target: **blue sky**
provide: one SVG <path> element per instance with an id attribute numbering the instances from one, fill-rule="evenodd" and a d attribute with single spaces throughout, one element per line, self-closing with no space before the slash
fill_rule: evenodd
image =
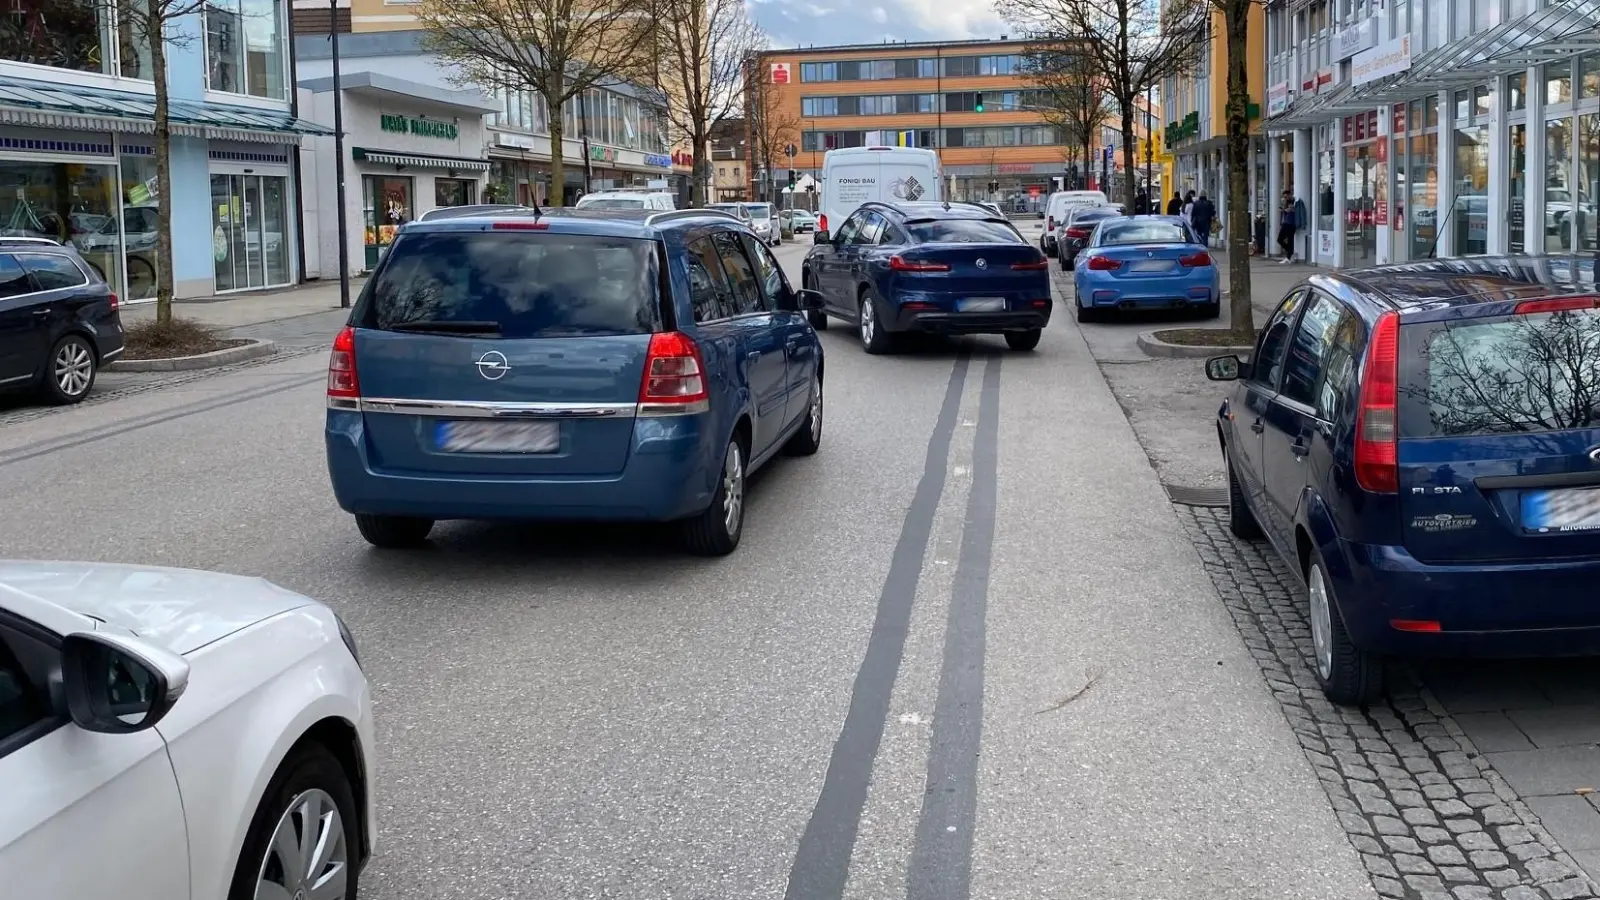
<path id="1" fill-rule="evenodd" d="M 788 48 L 810 44 L 822 45 L 999 37 L 1009 30 L 994 13 L 991 0 L 747 0 L 757 23 L 768 33 L 772 48 Z"/>

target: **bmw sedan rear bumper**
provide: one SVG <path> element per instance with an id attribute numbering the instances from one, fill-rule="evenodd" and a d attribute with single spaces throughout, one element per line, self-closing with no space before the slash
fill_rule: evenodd
<path id="1" fill-rule="evenodd" d="M 330 477 L 337 502 L 345 512 L 449 520 L 586 521 L 671 521 L 698 513 L 710 503 L 714 487 L 714 472 L 707 467 L 706 414 L 639 419 L 635 425 L 634 443 L 623 472 L 609 475 L 556 475 L 534 476 L 478 475 L 375 468 L 367 449 L 367 438 L 360 412 L 331 410 L 326 414 L 325 443 Z"/>
<path id="2" fill-rule="evenodd" d="M 1048 325 L 1051 311 L 1051 301 L 1044 301 L 1045 305 L 1039 308 L 998 312 L 956 312 L 937 310 L 900 309 L 888 330 L 895 332 L 915 332 L 944 335 L 990 334 L 1041 329 Z"/>
<path id="3" fill-rule="evenodd" d="M 1075 281 L 1076 300 L 1082 307 L 1135 309 L 1189 308 L 1221 302 L 1219 278 L 1214 270 L 1210 274 L 1197 273 L 1192 275 L 1147 278 L 1106 276 L 1090 278 L 1079 276 Z"/>
<path id="4" fill-rule="evenodd" d="M 1594 585 L 1600 580 L 1600 558 L 1516 564 L 1431 565 L 1417 560 L 1401 547 L 1340 542 L 1350 568 L 1341 576 L 1333 575 L 1334 592 L 1353 642 L 1364 649 L 1401 655 L 1499 657 L 1566 656 L 1600 655 L 1600 604 L 1595 601 Z M 1419 631 L 1414 623 L 1438 623 L 1439 631 Z"/>

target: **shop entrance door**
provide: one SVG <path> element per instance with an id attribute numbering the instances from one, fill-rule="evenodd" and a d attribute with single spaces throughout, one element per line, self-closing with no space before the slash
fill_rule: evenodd
<path id="1" fill-rule="evenodd" d="M 288 284 L 291 279 L 288 252 L 286 201 L 286 179 L 279 176 L 213 174 L 210 179 L 214 220 L 213 249 L 216 288 L 218 292 L 254 289 Z"/>

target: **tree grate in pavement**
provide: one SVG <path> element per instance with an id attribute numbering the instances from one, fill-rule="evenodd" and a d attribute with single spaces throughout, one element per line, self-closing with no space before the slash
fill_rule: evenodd
<path id="1" fill-rule="evenodd" d="M 1229 500 L 1227 487 L 1197 487 L 1162 483 L 1172 503 L 1186 506 L 1227 508 Z"/>
<path id="2" fill-rule="evenodd" d="M 1409 671 L 1391 673 L 1388 697 L 1364 710 L 1335 707 L 1322 696 L 1311 671 L 1311 637 L 1301 600 L 1304 588 L 1267 545 L 1239 541 L 1228 534 L 1227 511 L 1181 504 L 1175 508 L 1217 590 L 1286 717 L 1381 897 L 1397 900 L 1592 900 L 1600 890 L 1553 840 L 1432 695 Z"/>
<path id="3" fill-rule="evenodd" d="M 279 348 L 275 353 L 231 365 L 178 372 L 107 391 L 96 391 L 79 403 L 71 406 L 26 406 L 10 411 L 0 412 L 0 427 L 27 422 L 55 415 L 69 413 L 77 409 L 101 404 L 130 396 L 147 393 L 220 375 L 270 364 L 316 352 L 326 352 L 325 346 Z"/>

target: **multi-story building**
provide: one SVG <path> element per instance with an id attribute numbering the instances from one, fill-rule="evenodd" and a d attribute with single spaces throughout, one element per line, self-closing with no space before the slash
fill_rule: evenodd
<path id="1" fill-rule="evenodd" d="M 1338 265 L 1517 252 L 1596 252 L 1596 204 L 1600 181 L 1600 8 L 1591 0 L 1290 0 L 1276 0 L 1267 11 L 1269 179 L 1272 195 L 1287 189 L 1306 204 L 1309 222 L 1297 253 L 1320 264 Z"/>
<path id="2" fill-rule="evenodd" d="M 128 302 L 153 299 L 156 285 L 157 189 L 154 147 L 154 92 L 149 41 L 118 14 L 118 3 L 16 0 L 0 20 L 0 234 L 41 236 L 72 242 Z M 217 0 L 198 13 L 171 20 L 165 48 L 170 106 L 173 279 L 179 298 L 288 285 L 301 278 L 301 236 L 296 222 L 299 170 L 295 147 L 304 135 L 327 131 L 298 118 L 286 0 Z M 182 239 L 200 233 L 210 240 Z"/>
<path id="3" fill-rule="evenodd" d="M 770 120 L 792 123 L 800 138 L 793 159 L 756 160 L 751 168 L 758 171 L 794 170 L 820 176 L 823 154 L 830 149 L 879 143 L 933 148 L 938 152 L 947 181 L 947 195 L 955 199 L 994 200 L 1021 209 L 1036 209 L 1053 187 L 1060 187 L 1072 148 L 1066 145 L 1061 130 L 1043 121 L 1039 97 L 1026 78 L 1023 61 L 1027 42 L 1005 38 L 937 43 L 888 43 L 766 50 L 754 70 L 772 93 Z M 1099 180 L 1100 166 L 1092 167 L 1091 181 Z M 1095 152 L 1100 153 L 1105 139 L 1097 136 Z M 783 142 L 773 142 L 775 152 L 782 153 Z M 1135 116 L 1142 134 L 1144 115 Z"/>
<path id="4" fill-rule="evenodd" d="M 710 145 L 712 172 L 712 199 L 721 202 L 744 201 L 752 198 L 749 188 L 750 175 L 746 169 L 748 162 L 746 122 L 742 119 L 726 119 L 711 130 Z"/>
<path id="5" fill-rule="evenodd" d="M 1174 192 L 1205 191 L 1218 207 L 1218 222 L 1227 224 L 1227 76 L 1228 54 L 1222 13 L 1214 12 L 1208 37 L 1199 49 L 1199 58 L 1193 67 L 1164 81 L 1161 90 L 1166 121 L 1161 126 L 1162 144 L 1171 158 L 1171 179 L 1162 186 L 1168 199 Z M 1264 8 L 1251 4 L 1247 32 L 1247 70 L 1251 92 L 1246 112 L 1250 133 L 1249 186 L 1251 215 L 1267 215 L 1270 205 L 1266 172 L 1266 152 L 1262 114 L 1266 92 L 1265 77 L 1266 42 Z"/>

